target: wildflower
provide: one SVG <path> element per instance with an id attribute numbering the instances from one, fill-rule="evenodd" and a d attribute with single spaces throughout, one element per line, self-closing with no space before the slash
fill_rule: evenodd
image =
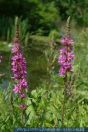
<path id="1" fill-rule="evenodd" d="M 72 76 L 73 66 L 73 62 L 74 58 L 73 47 L 74 42 L 70 35 L 70 17 L 68 17 L 67 22 L 67 27 L 66 25 L 67 30 L 66 31 L 66 35 L 61 38 L 60 42 L 62 46 L 61 50 L 60 48 L 60 53 L 58 58 L 58 62 L 60 66 L 59 73 L 59 75 L 63 77 L 64 90 L 63 91 L 64 96 L 62 106 L 62 127 L 64 127 L 65 116 L 66 112 L 65 114 L 66 110 L 66 106 L 65 106 L 68 100 L 68 99 L 72 99 L 73 95 L 73 87 L 74 81 L 72 77 L 74 76 Z M 68 73 L 70 73 L 69 75 L 68 77 Z"/>
<path id="2" fill-rule="evenodd" d="M 13 91 L 16 95 L 17 93 L 20 99 L 21 98 L 22 103 L 23 101 L 23 99 L 26 98 L 26 90 L 28 87 L 27 81 L 26 78 L 27 74 L 26 65 L 26 60 L 22 52 L 19 39 L 19 33 L 18 24 L 17 26 L 15 38 L 13 42 L 12 48 L 11 53 L 12 51 L 11 66 L 13 77 L 14 82 L 15 80 L 15 84 L 14 86 Z M 25 107 L 26 105 L 25 104 L 21 104 L 20 107 L 21 109 L 25 109 L 27 107 Z"/>
<path id="3" fill-rule="evenodd" d="M 67 30 L 66 31 L 66 35 L 61 38 L 60 42 L 62 46 L 61 50 L 60 48 L 60 53 L 58 58 L 58 62 L 60 66 L 59 73 L 60 76 L 63 77 L 64 81 L 63 79 L 64 83 L 64 97 L 71 97 L 73 93 L 73 88 L 72 90 L 74 81 L 73 77 L 75 76 L 72 76 L 73 70 L 73 63 L 74 57 L 73 46 L 74 42 L 72 38 L 71 39 L 70 30 L 70 16 L 67 20 L 67 24 L 66 26 Z M 67 77 L 68 73 L 70 73 L 69 76 L 68 75 Z"/>

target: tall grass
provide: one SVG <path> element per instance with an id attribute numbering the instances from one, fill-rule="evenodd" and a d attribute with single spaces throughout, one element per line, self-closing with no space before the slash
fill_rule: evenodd
<path id="1" fill-rule="evenodd" d="M 15 23 L 15 17 L 11 18 L 10 17 L 6 17 L 2 16 L 1 18 L 0 16 L 0 38 L 1 40 L 11 42 L 15 33 L 15 25 L 14 27 Z M 26 40 L 27 42 L 27 36 L 28 38 L 27 34 L 29 30 L 28 20 L 27 19 L 23 20 L 20 18 L 19 22 L 20 24 L 20 31 L 21 31 L 20 35 L 21 41 L 25 42 Z"/>

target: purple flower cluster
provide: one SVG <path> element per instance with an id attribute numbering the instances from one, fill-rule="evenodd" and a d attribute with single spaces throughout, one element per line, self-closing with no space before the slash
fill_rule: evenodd
<path id="1" fill-rule="evenodd" d="M 25 59 L 22 54 L 21 52 L 18 52 L 15 54 L 14 55 L 12 58 L 12 70 L 14 74 L 14 78 L 16 79 L 25 78 L 26 76 L 26 63 Z"/>
<path id="2" fill-rule="evenodd" d="M 65 76 L 67 72 L 73 71 L 72 70 L 72 62 L 74 58 L 74 54 L 72 49 L 74 41 L 73 43 L 73 41 L 71 37 L 67 36 L 63 37 L 62 37 L 60 42 L 64 47 L 60 49 L 60 54 L 58 60 L 58 62 L 60 65 L 59 75 L 61 76 Z"/>
<path id="3" fill-rule="evenodd" d="M 19 41 L 16 39 L 15 39 L 13 43 L 12 50 L 12 57 L 11 62 L 12 60 L 11 64 L 13 76 L 13 80 L 14 79 L 16 83 L 13 89 L 13 92 L 18 94 L 21 99 L 21 100 L 26 97 L 26 90 L 28 87 L 28 85 L 26 79 L 27 72 L 26 69 L 26 61 L 22 53 Z M 24 109 L 25 104 L 21 104 L 20 108 Z"/>

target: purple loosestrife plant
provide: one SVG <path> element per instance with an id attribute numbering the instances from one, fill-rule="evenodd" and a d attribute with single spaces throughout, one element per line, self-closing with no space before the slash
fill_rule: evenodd
<path id="1" fill-rule="evenodd" d="M 70 19 L 68 17 L 67 24 L 67 31 L 66 35 L 61 38 L 60 42 L 62 46 L 61 50 L 60 48 L 60 53 L 58 58 L 58 62 L 60 66 L 59 73 L 60 76 L 64 78 L 65 87 L 64 92 L 65 96 L 69 97 L 70 95 L 71 97 L 72 92 L 70 83 L 68 78 L 68 74 L 70 74 L 70 77 L 73 71 L 73 63 L 74 57 L 73 46 L 74 42 L 70 35 L 70 24 L 69 26 L 70 22 L 69 24 Z"/>
<path id="2" fill-rule="evenodd" d="M 63 77 L 64 81 L 64 99 L 62 105 L 62 127 L 66 127 L 64 125 L 64 120 L 66 107 L 66 103 L 70 98 L 71 96 L 72 98 L 72 90 L 73 80 L 71 80 L 73 72 L 73 63 L 74 57 L 73 46 L 74 42 L 70 35 L 70 16 L 67 20 L 67 30 L 66 35 L 61 38 L 60 42 L 62 46 L 62 48 L 60 50 L 60 54 L 58 58 L 58 62 L 60 66 L 59 73 L 60 76 Z"/>
<path id="3" fill-rule="evenodd" d="M 16 28 L 16 33 L 14 41 L 13 40 L 12 50 L 11 50 L 12 52 L 11 65 L 13 76 L 14 81 L 16 82 L 13 89 L 13 92 L 18 94 L 19 96 L 20 99 L 21 97 L 21 103 L 19 107 L 24 110 L 25 108 L 26 110 L 26 106 L 23 102 L 23 99 L 26 98 L 26 90 L 28 87 L 27 81 L 26 78 L 27 74 L 26 65 L 26 61 L 24 56 L 23 55 L 20 44 L 19 37 L 19 27 L 17 23 Z"/>

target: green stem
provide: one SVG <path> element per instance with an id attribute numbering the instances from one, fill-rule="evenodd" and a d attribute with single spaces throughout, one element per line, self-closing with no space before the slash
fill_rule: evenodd
<path id="1" fill-rule="evenodd" d="M 64 127 L 64 123 L 65 113 L 65 99 L 63 100 L 62 109 L 62 129 Z"/>
<path id="2" fill-rule="evenodd" d="M 25 111 L 23 110 L 22 109 L 21 120 L 22 127 L 24 127 L 25 121 Z"/>
<path id="3" fill-rule="evenodd" d="M 63 92 L 64 96 L 62 106 L 62 127 L 64 127 L 65 114 L 66 107 L 65 106 L 67 94 L 67 84 L 68 82 L 67 77 L 67 73 L 64 79 L 64 94 Z"/>

